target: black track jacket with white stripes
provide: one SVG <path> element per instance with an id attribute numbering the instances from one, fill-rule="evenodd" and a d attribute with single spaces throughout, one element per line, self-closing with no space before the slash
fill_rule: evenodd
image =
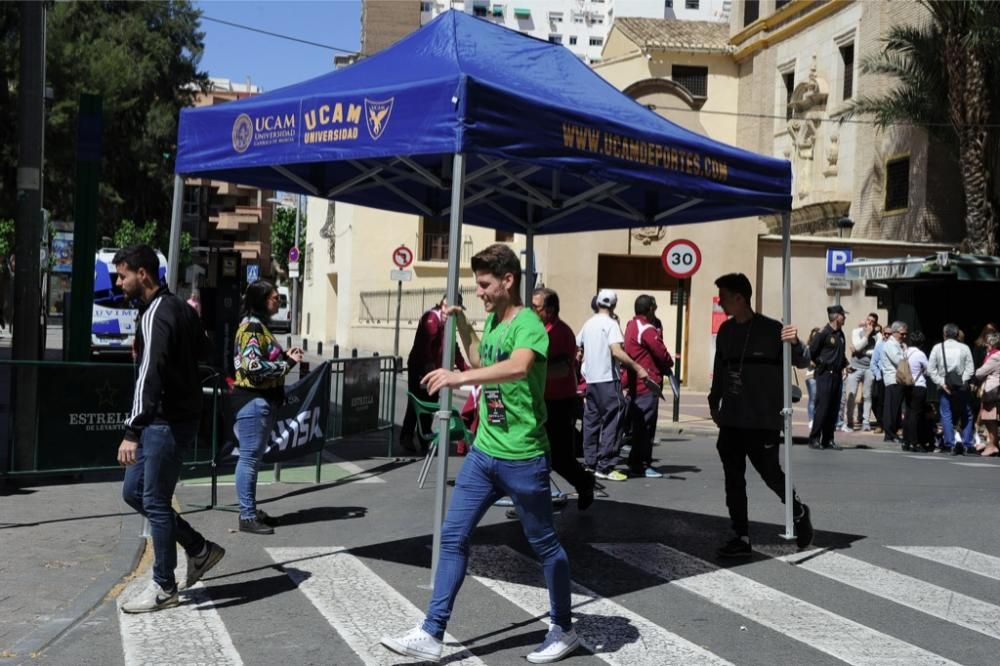
<path id="1" fill-rule="evenodd" d="M 197 313 L 191 306 L 173 294 L 165 287 L 161 287 L 148 304 L 140 306 L 136 340 L 136 356 L 138 364 L 132 410 L 125 422 L 125 440 L 138 442 L 144 428 L 154 423 L 197 421 L 201 415 L 202 398 L 198 369 L 198 363 L 204 344 L 204 333 Z"/>

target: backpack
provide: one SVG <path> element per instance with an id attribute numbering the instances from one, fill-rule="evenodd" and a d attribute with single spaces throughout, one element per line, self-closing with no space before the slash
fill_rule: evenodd
<path id="1" fill-rule="evenodd" d="M 909 355 L 904 351 L 902 359 L 896 367 L 896 379 L 898 384 L 905 386 L 913 386 L 915 382 L 910 365 L 908 361 Z"/>

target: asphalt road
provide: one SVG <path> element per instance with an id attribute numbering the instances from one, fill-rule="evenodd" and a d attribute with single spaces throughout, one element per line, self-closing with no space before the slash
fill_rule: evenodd
<path id="1" fill-rule="evenodd" d="M 996 664 L 1000 648 L 1000 466 L 996 459 L 909 454 L 890 450 L 814 451 L 799 445 L 793 451 L 794 476 L 801 496 L 812 508 L 816 530 L 815 549 L 796 556 L 794 547 L 782 540 L 783 506 L 750 469 L 748 476 L 755 557 L 733 565 L 715 560 L 714 549 L 728 534 L 721 470 L 711 437 L 672 437 L 660 442 L 655 451 L 665 478 L 612 484 L 590 510 L 579 513 L 573 501 L 556 516 L 560 535 L 571 559 L 578 627 L 586 642 L 565 664 L 937 664 Z M 325 484 L 272 484 L 259 488 L 265 509 L 283 520 L 273 537 L 235 533 L 236 515 L 226 511 L 195 511 L 188 520 L 227 549 L 227 556 L 179 608 L 137 619 L 120 615 L 116 605 L 149 575 L 148 570 L 118 598 L 112 598 L 30 664 L 394 664 L 410 662 L 382 650 L 377 641 L 382 631 L 407 631 L 420 617 L 428 599 L 433 483 L 421 491 L 416 486 L 418 462 L 367 458 L 385 450 L 380 442 L 345 446 L 338 454 L 360 467 L 340 467 L 347 478 Z M 545 595 L 538 566 L 517 524 L 494 507 L 475 534 L 471 568 L 448 629 L 453 641 L 447 663 L 519 664 L 544 635 Z M 177 490 L 183 505 L 196 505 L 208 496 L 205 487 L 186 485 Z M 232 488 L 223 488 L 222 501 L 233 502 Z M 462 461 L 451 459 L 452 477 Z"/>

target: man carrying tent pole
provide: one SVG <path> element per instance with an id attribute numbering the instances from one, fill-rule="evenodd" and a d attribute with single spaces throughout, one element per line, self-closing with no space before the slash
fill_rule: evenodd
<path id="1" fill-rule="evenodd" d="M 550 663 L 568 656 L 580 643 L 572 626 L 569 561 L 554 529 L 549 481 L 550 465 L 544 396 L 549 337 L 536 314 L 522 305 L 519 295 L 521 268 L 517 255 L 505 244 L 493 244 L 472 258 L 478 293 L 488 315 L 480 341 L 460 309 L 452 308 L 448 316 L 456 316 L 458 332 L 472 370 L 435 369 L 423 378 L 431 395 L 444 388 L 472 384 L 481 385 L 480 421 L 475 444 L 461 468 L 441 532 L 441 552 L 431 600 L 424 623 L 402 636 L 382 638 L 382 644 L 396 653 L 436 662 L 441 658 L 445 628 L 466 573 L 471 533 L 492 504 L 502 496 L 511 496 L 527 539 L 540 559 L 549 594 L 551 627 L 543 643 L 526 657 L 530 663 Z"/>

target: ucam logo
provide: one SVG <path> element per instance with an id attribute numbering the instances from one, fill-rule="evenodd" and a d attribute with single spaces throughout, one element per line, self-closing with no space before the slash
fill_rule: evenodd
<path id="1" fill-rule="evenodd" d="M 271 435 L 271 447 L 280 450 L 304 446 L 316 438 L 324 439 L 325 435 L 320 420 L 320 407 L 315 407 L 308 411 L 300 412 L 295 418 L 281 420 L 276 423 Z"/>
<path id="2" fill-rule="evenodd" d="M 826 256 L 826 273 L 829 275 L 844 275 L 846 272 L 846 264 L 852 261 L 852 250 L 849 248 L 828 248 Z"/>
<path id="3" fill-rule="evenodd" d="M 365 107 L 367 127 L 370 135 L 373 140 L 378 140 L 386 129 L 391 115 L 394 103 L 394 97 L 386 100 L 380 101 L 365 99 L 364 103 Z"/>
<path id="4" fill-rule="evenodd" d="M 254 129 L 252 119 L 246 114 L 240 114 L 235 120 L 232 131 L 232 144 L 235 151 L 239 153 L 245 152 L 250 146 L 252 142 Z"/>
<path id="5" fill-rule="evenodd" d="M 252 117 L 248 114 L 242 113 L 236 117 L 232 131 L 232 143 L 234 150 L 238 153 L 245 153 L 251 146 L 259 147 L 289 143 L 293 143 L 297 140 L 296 117 L 295 113 L 288 112 L 259 115 Z"/>

